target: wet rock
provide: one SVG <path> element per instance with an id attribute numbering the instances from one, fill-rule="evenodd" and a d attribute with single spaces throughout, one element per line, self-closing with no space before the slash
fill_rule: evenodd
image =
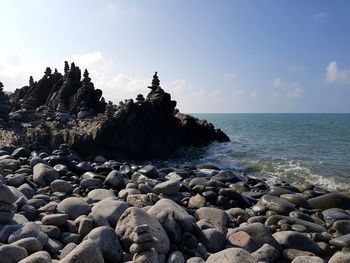
<path id="1" fill-rule="evenodd" d="M 205 219 L 206 219 L 218 228 L 224 231 L 224 232 L 228 231 L 226 229 L 230 219 L 228 215 L 222 210 L 217 208 L 207 207 L 202 207 L 204 208 L 200 208 L 195 212 L 195 216 L 198 220 Z"/>
<path id="2" fill-rule="evenodd" d="M 344 194 L 337 192 L 333 192 L 331 193 L 325 194 L 320 196 L 309 199 L 308 201 L 312 209 L 321 209 L 323 210 L 331 208 L 350 209 L 350 198 Z"/>
<path id="3" fill-rule="evenodd" d="M 150 178 L 158 178 L 159 176 L 158 171 L 155 166 L 149 165 L 147 165 L 138 170 L 138 172 Z"/>
<path id="4" fill-rule="evenodd" d="M 270 210 L 274 211 L 280 214 L 287 215 L 292 211 L 295 210 L 295 206 L 287 201 L 281 198 L 275 197 L 277 196 L 268 195 L 264 195 L 260 200 L 259 202 Z"/>
<path id="5" fill-rule="evenodd" d="M 345 235 L 344 235 L 334 238 L 329 241 L 329 244 L 338 248 L 349 247 L 350 247 L 350 233 Z"/>
<path id="6" fill-rule="evenodd" d="M 231 171 L 227 170 L 222 170 L 217 174 L 211 177 L 211 180 L 218 181 L 225 183 L 233 183 L 242 182 L 243 180 L 244 179 L 240 176 L 235 174 Z"/>
<path id="7" fill-rule="evenodd" d="M 177 194 L 180 188 L 180 181 L 171 179 L 161 183 L 157 184 L 154 188 L 155 193 L 160 194 L 162 193 L 168 195 L 173 195 Z"/>
<path id="8" fill-rule="evenodd" d="M 277 241 L 279 244 L 285 247 L 309 251 L 313 253 L 318 254 L 320 253 L 320 249 L 318 245 L 304 234 L 292 231 L 279 231 L 281 232 L 276 232 L 273 236 Z"/>

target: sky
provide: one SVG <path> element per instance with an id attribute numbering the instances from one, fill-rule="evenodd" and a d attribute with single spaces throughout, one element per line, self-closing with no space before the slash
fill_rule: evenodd
<path id="1" fill-rule="evenodd" d="M 47 66 L 63 71 L 64 60 L 73 62 L 83 70 L 87 68 L 96 87 L 103 90 L 105 99 L 116 103 L 127 98 L 135 98 L 139 93 L 146 95 L 154 72 L 158 71 L 162 87 L 178 102 L 177 107 L 183 112 L 197 113 L 220 112 L 350 112 L 350 1 L 342 0 L 325 1 L 295 0 L 224 0 L 218 1 L 210 0 L 126 0 L 122 1 L 104 0 L 56 0 L 0 0 L 0 80 L 8 92 L 27 85 L 30 74 L 36 81 L 42 77 Z"/>

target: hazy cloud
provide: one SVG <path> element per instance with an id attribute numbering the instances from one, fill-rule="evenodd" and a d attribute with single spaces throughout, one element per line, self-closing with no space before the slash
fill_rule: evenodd
<path id="1" fill-rule="evenodd" d="M 225 73 L 224 76 L 225 79 L 233 79 L 237 78 L 237 74 L 233 73 Z"/>
<path id="2" fill-rule="evenodd" d="M 312 18 L 316 20 L 321 20 L 326 18 L 330 15 L 328 13 L 324 12 L 318 12 L 320 13 L 316 13 L 312 15 Z"/>
<path id="3" fill-rule="evenodd" d="M 333 61 L 329 63 L 326 69 L 327 73 L 326 74 L 327 82 L 332 83 L 338 83 L 345 84 L 350 83 L 350 69 L 342 69 L 338 68 L 336 61 Z"/>
<path id="4" fill-rule="evenodd" d="M 291 88 L 288 93 L 288 96 L 293 97 L 300 97 L 303 93 L 304 92 L 299 81 L 295 81 L 297 82 L 290 83 L 289 86 Z"/>

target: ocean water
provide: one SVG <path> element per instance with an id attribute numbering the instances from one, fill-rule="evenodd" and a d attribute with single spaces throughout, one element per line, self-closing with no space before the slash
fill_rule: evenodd
<path id="1" fill-rule="evenodd" d="M 341 189 L 350 190 L 350 114 L 191 114 L 199 119 L 205 119 L 213 123 L 216 127 L 221 129 L 230 137 L 231 141 L 226 143 L 213 143 L 206 147 L 186 149 L 175 157 L 173 161 L 195 163 L 201 163 L 206 162 L 214 164 L 222 168 L 232 168 L 269 179 L 281 178 L 286 181 L 299 183 L 308 181 L 332 190 Z"/>

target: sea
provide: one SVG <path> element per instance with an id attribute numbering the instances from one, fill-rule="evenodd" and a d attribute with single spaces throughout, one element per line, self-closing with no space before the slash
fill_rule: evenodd
<path id="1" fill-rule="evenodd" d="M 217 166 L 222 169 L 233 169 L 239 172 L 244 172 L 251 175 L 264 178 L 273 182 L 281 179 L 290 183 L 298 184 L 307 181 L 331 190 L 350 190 L 350 114 L 249 114 L 231 113 L 229 114 L 190 114 L 197 118 L 205 119 L 226 133 L 230 138 L 230 142 L 220 143 L 216 142 L 204 147 L 194 147 L 181 150 L 169 161 L 173 163 L 192 165 L 202 163 L 209 163 Z"/>

